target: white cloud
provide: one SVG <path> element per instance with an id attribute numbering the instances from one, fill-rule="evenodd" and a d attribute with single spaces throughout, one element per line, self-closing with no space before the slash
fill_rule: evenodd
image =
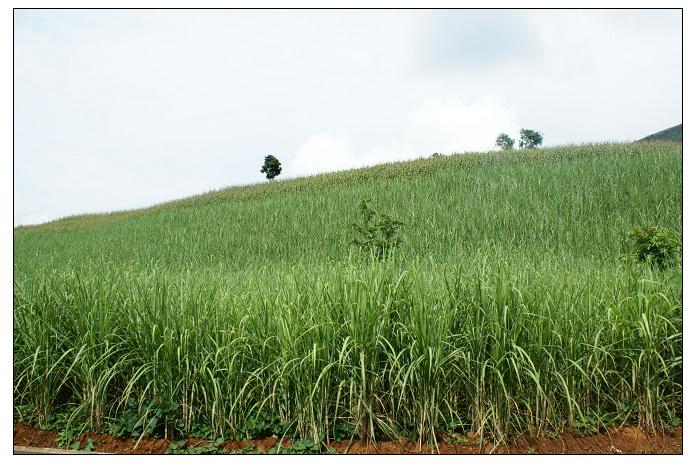
<path id="1" fill-rule="evenodd" d="M 351 148 L 350 141 L 345 131 L 340 130 L 334 134 L 328 133 L 315 134 L 311 136 L 298 148 L 296 156 L 290 161 L 290 165 L 286 172 L 290 176 L 331 171 L 355 167 L 359 161 L 356 157 Z"/>
<path id="2" fill-rule="evenodd" d="M 519 127 L 515 113 L 504 102 L 501 96 L 493 94 L 487 94 L 470 104 L 457 97 L 436 97 L 427 99 L 410 113 L 404 137 L 408 144 L 417 148 L 419 154 L 428 154 L 435 151 L 448 153 L 458 151 L 476 151 L 492 149 L 497 135 L 502 131 L 514 136 Z"/>
<path id="3" fill-rule="evenodd" d="M 287 175 L 292 176 L 312 174 L 323 172 L 416 158 L 437 152 L 449 154 L 455 152 L 494 150 L 494 142 L 499 132 L 505 132 L 514 137 L 520 128 L 515 112 L 504 103 L 502 97 L 494 94 L 486 94 L 470 104 L 458 97 L 450 96 L 436 96 L 425 99 L 409 112 L 399 137 L 393 140 L 382 142 L 361 151 L 355 150 L 349 136 L 344 129 L 332 133 L 328 132 L 312 135 L 298 148 L 294 157 L 288 162 Z"/>

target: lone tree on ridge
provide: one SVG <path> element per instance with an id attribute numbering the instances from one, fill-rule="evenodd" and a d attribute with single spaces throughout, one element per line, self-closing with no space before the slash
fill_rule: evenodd
<path id="1" fill-rule="evenodd" d="M 280 174 L 282 169 L 280 161 L 276 157 L 272 155 L 267 155 L 264 160 L 264 163 L 260 172 L 266 174 L 266 177 L 269 181 L 272 180 Z"/>

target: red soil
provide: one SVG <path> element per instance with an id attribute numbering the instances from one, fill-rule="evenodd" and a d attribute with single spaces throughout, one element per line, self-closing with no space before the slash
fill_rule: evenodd
<path id="1" fill-rule="evenodd" d="M 444 442 L 439 444 L 439 454 L 469 454 L 482 453 L 525 454 L 529 453 L 550 454 L 682 454 L 682 427 L 677 428 L 672 434 L 649 434 L 639 428 L 625 427 L 602 434 L 583 437 L 576 437 L 569 433 L 555 438 L 542 438 L 520 437 L 508 445 L 496 447 L 486 443 L 482 448 L 473 444 L 460 445 Z M 96 452 L 128 454 L 164 454 L 169 446 L 170 441 L 163 439 L 143 439 L 135 450 L 138 438 L 120 438 L 104 434 L 86 433 L 79 437 L 83 446 L 87 438 L 91 438 Z M 430 453 L 430 448 L 425 444 L 419 447 L 417 443 L 401 441 L 384 441 L 373 444 L 345 441 L 332 444 L 338 453 L 361 454 L 407 454 Z M 19 446 L 52 448 L 56 447 L 56 431 L 46 431 L 33 428 L 14 422 L 14 445 Z M 258 440 L 226 441 L 221 447 L 228 450 L 239 450 L 249 445 L 267 451 L 278 444 L 278 439 L 272 437 Z M 200 439 L 190 439 L 186 442 L 191 446 L 204 446 L 208 443 Z M 284 441 L 283 446 L 289 446 L 290 442 Z"/>

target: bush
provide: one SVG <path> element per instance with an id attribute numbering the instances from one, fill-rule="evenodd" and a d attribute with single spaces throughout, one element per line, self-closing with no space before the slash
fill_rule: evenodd
<path id="1" fill-rule="evenodd" d="M 350 224 L 357 236 L 352 239 L 351 243 L 365 252 L 372 254 L 381 259 L 389 255 L 402 241 L 399 233 L 399 229 L 403 223 L 382 212 L 378 213 L 369 207 L 369 200 L 363 199 L 359 205 L 359 209 L 361 217 L 361 222 Z"/>
<path id="2" fill-rule="evenodd" d="M 631 255 L 641 262 L 648 262 L 661 268 L 672 262 L 677 257 L 680 247 L 680 239 L 677 233 L 667 228 L 661 227 L 649 227 L 637 226 L 630 230 L 628 234 L 632 249 Z"/>

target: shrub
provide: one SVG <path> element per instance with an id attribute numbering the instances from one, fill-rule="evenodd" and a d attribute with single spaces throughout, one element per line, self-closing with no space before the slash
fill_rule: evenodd
<path id="1" fill-rule="evenodd" d="M 661 227 L 649 227 L 637 226 L 629 231 L 628 237 L 631 242 L 632 252 L 631 254 L 641 262 L 648 262 L 662 268 L 674 260 L 678 253 L 680 246 L 680 240 L 677 233 L 667 228 Z"/>
<path id="2" fill-rule="evenodd" d="M 355 223 L 351 224 L 356 236 L 352 239 L 351 243 L 365 252 L 372 254 L 381 259 L 389 255 L 402 241 L 398 230 L 404 223 L 395 219 L 383 212 L 378 213 L 369 207 L 369 200 L 363 199 L 359 206 L 359 210 L 361 217 L 360 223 Z"/>

